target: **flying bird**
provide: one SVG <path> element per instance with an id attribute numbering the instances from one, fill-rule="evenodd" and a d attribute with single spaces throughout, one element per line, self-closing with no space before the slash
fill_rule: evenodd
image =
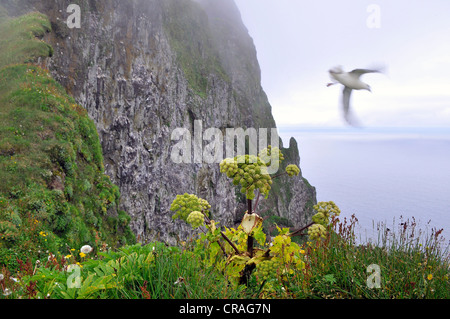
<path id="1" fill-rule="evenodd" d="M 329 71 L 330 76 L 333 82 L 332 83 L 328 83 L 327 87 L 340 83 L 344 86 L 343 93 L 343 105 L 344 117 L 347 123 L 353 126 L 356 126 L 356 121 L 351 117 L 350 104 L 350 100 L 351 94 L 353 90 L 367 90 L 371 93 L 371 87 L 367 84 L 361 81 L 360 78 L 363 75 L 367 73 L 378 73 L 382 71 L 378 69 L 356 69 L 350 72 L 344 72 L 342 67 L 338 66 L 331 69 Z"/>

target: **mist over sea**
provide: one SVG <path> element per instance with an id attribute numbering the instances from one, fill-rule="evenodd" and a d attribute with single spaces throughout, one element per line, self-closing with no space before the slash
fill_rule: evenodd
<path id="1" fill-rule="evenodd" d="M 376 227 L 379 222 L 384 222 L 388 228 L 397 230 L 401 218 L 405 220 L 414 218 L 420 229 L 424 232 L 444 228 L 443 235 L 448 243 L 450 239 L 450 128 L 328 128 L 297 129 L 292 127 L 280 127 L 279 132 L 285 146 L 289 144 L 290 137 L 294 137 L 298 143 L 301 160 L 300 166 L 304 177 L 316 188 L 318 201 L 334 201 L 341 209 L 341 220 L 355 214 L 359 221 L 356 231 L 360 241 L 377 237 Z"/>

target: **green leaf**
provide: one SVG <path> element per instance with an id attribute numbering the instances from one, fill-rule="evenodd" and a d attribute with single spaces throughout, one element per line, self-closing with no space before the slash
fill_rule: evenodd
<path id="1" fill-rule="evenodd" d="M 262 227 L 259 227 L 253 231 L 253 236 L 256 241 L 262 246 L 265 244 L 266 240 L 266 235 L 263 230 Z"/>
<path id="2" fill-rule="evenodd" d="M 236 256 L 232 256 L 229 260 L 230 263 L 239 264 L 243 264 L 245 265 L 250 258 L 249 256 L 235 255 Z"/>
<path id="3" fill-rule="evenodd" d="M 328 274 L 323 277 L 325 281 L 330 282 L 328 283 L 333 284 L 337 282 L 337 281 L 333 274 Z"/>

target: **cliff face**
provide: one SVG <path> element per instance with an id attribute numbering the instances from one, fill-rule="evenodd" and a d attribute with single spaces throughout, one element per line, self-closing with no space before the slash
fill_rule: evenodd
<path id="1" fill-rule="evenodd" d="M 253 42 L 240 17 L 239 11 L 232 0 L 131 0 L 71 1 L 81 6 L 81 28 L 69 29 L 65 23 L 69 15 L 66 11 L 68 3 L 62 0 L 45 1 L 23 0 L 26 10 L 37 10 L 47 15 L 52 23 L 53 31 L 43 39 L 54 47 L 54 55 L 42 62 L 77 101 L 86 108 L 90 117 L 95 121 L 102 145 L 106 172 L 119 187 L 122 195 L 121 208 L 131 215 L 131 227 L 141 241 L 156 239 L 171 241 L 186 236 L 191 230 L 181 222 L 172 220 L 169 206 L 177 194 L 194 193 L 210 202 L 213 218 L 220 221 L 222 225 L 232 225 L 237 216 L 244 210 L 232 184 L 219 170 L 219 164 L 193 163 L 175 164 L 170 156 L 176 142 L 170 138 L 175 128 L 187 128 L 193 135 L 194 123 L 201 121 L 203 129 L 213 127 L 223 131 L 227 128 L 276 128 L 271 111 L 271 107 L 260 83 L 260 71 Z M 315 201 L 315 190 L 300 176 L 292 179 L 281 179 L 275 183 L 269 199 L 262 202 L 262 211 L 287 218 L 295 225 L 303 225 L 312 213 L 312 205 Z M 282 148 L 287 157 L 286 164 L 299 164 L 300 159 L 296 142 L 292 139 L 288 148 Z"/>

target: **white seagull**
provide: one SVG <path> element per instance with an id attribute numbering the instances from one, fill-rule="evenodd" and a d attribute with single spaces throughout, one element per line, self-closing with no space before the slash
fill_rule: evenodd
<path id="1" fill-rule="evenodd" d="M 363 74 L 370 73 L 376 73 L 381 72 L 380 70 L 362 69 L 356 69 L 350 72 L 344 72 L 342 67 L 338 66 L 331 69 L 329 71 L 330 76 L 333 81 L 332 83 L 328 83 L 327 87 L 340 83 L 340 84 L 344 85 L 343 94 L 343 105 L 344 117 L 348 124 L 355 125 L 355 120 L 351 119 L 350 108 L 350 99 L 352 90 L 367 90 L 371 93 L 371 89 L 369 85 L 361 81 L 360 78 Z"/>

